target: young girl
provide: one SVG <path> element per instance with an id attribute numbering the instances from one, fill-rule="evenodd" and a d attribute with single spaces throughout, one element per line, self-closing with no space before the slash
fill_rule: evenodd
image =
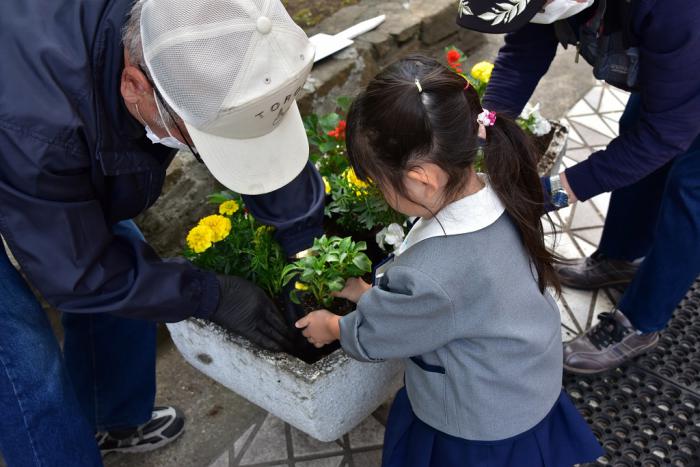
<path id="1" fill-rule="evenodd" d="M 395 63 L 375 78 L 353 104 L 348 116 L 347 143 L 351 163 L 360 178 L 375 182 L 393 208 L 407 215 L 419 217 L 395 257 L 372 286 L 353 278 L 338 295 L 358 303 L 355 311 L 342 318 L 324 310 L 315 311 L 297 323 L 311 343 L 321 346 L 339 339 L 347 354 L 364 362 L 406 357 L 405 387 L 396 396 L 386 427 L 383 465 L 400 467 L 503 466 L 565 466 L 594 460 L 604 453 L 586 424 L 562 389 L 562 353 L 559 310 L 546 288 L 559 289 L 550 254 L 545 247 L 541 222 L 543 200 L 534 155 L 526 136 L 513 121 L 482 109 L 476 92 L 461 78 L 432 59 L 416 56 Z M 488 176 L 476 173 L 474 166 L 482 154 Z"/>

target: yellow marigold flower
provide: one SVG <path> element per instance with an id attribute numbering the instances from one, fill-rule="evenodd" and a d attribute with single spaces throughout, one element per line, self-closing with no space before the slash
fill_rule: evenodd
<path id="1" fill-rule="evenodd" d="M 353 168 L 349 168 L 344 172 L 344 176 L 349 183 L 354 186 L 361 189 L 370 187 L 369 185 L 358 178 Z"/>
<path id="2" fill-rule="evenodd" d="M 296 283 L 295 281 L 295 289 L 301 291 L 307 291 L 309 288 L 310 287 L 306 284 L 297 281 Z"/>
<path id="3" fill-rule="evenodd" d="M 228 215 L 228 216 L 232 215 L 238 211 L 240 207 L 236 200 L 230 200 L 222 203 L 219 207 L 219 213 L 222 215 Z"/>
<path id="4" fill-rule="evenodd" d="M 232 226 L 229 218 L 219 215 L 210 215 L 200 220 L 199 225 L 209 227 L 213 233 L 212 242 L 217 242 L 223 240 L 229 235 Z"/>
<path id="5" fill-rule="evenodd" d="M 490 79 L 492 71 L 494 67 L 494 63 L 483 61 L 474 65 L 471 70 L 471 75 L 483 83 L 488 83 Z"/>
<path id="6" fill-rule="evenodd" d="M 331 193 L 331 186 L 327 178 L 328 177 L 322 176 L 325 190 L 326 195 Z"/>
<path id="7" fill-rule="evenodd" d="M 198 225 L 191 229 L 186 238 L 186 241 L 189 248 L 196 253 L 202 253 L 212 246 L 214 234 L 211 228 L 205 225 Z"/>

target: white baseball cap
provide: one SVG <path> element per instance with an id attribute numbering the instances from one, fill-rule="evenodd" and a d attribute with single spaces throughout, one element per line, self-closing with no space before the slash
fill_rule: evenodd
<path id="1" fill-rule="evenodd" d="M 312 67 L 315 50 L 305 33 L 292 20 L 279 0 L 142 0 L 141 31 L 145 63 L 160 94 L 183 120 L 195 146 L 214 177 L 231 190 L 244 194 L 259 194 L 273 191 L 291 182 L 303 169 L 308 159 L 309 148 L 304 127 L 295 99 L 299 94 Z"/>

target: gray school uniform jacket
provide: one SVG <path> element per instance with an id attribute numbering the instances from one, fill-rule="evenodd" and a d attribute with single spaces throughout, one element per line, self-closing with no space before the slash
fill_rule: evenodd
<path id="1" fill-rule="evenodd" d="M 362 296 L 355 311 L 341 319 L 341 347 L 354 358 L 364 361 L 406 358 L 405 382 L 412 408 L 419 419 L 443 433 L 466 439 L 490 441 L 508 438 L 532 428 L 548 414 L 560 394 L 562 382 L 562 348 L 559 310 L 550 293 L 540 293 L 531 264 L 516 228 L 506 213 L 501 201 L 488 184 L 480 191 L 446 206 L 438 215 L 442 228 L 435 219 L 419 220 L 409 233 L 395 258 L 373 288 Z"/>

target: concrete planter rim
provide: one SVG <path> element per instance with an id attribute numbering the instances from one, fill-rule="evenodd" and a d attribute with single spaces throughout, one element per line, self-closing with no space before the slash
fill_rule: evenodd
<path id="1" fill-rule="evenodd" d="M 330 375 L 336 367 L 352 359 L 340 348 L 330 354 L 311 364 L 307 363 L 300 359 L 284 352 L 274 352 L 263 349 L 255 345 L 245 338 L 226 331 L 218 325 L 201 319 L 191 318 L 189 321 L 194 325 L 200 328 L 215 332 L 221 335 L 230 342 L 256 355 L 263 360 L 274 363 L 279 369 L 290 373 L 301 379 L 307 383 L 312 384 L 316 381 L 325 376 Z"/>

